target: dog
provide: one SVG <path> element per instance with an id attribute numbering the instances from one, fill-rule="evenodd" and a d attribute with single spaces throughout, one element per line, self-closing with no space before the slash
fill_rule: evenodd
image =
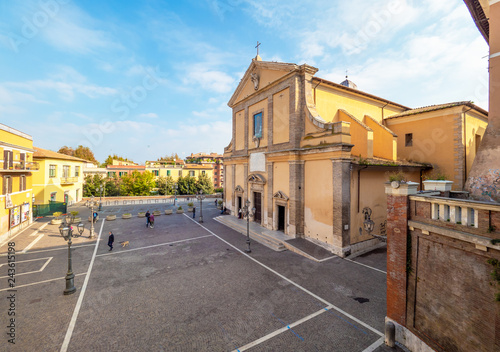
<path id="1" fill-rule="evenodd" d="M 123 247 L 129 246 L 129 241 L 124 241 L 119 243 L 123 244 L 122 245 L 122 247 Z"/>

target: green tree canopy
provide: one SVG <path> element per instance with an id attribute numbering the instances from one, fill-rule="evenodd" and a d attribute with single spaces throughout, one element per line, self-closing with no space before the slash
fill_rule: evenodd
<path id="1" fill-rule="evenodd" d="M 142 173 L 135 171 L 130 175 L 126 175 L 122 177 L 121 181 L 120 190 L 120 194 L 126 196 L 146 196 L 151 194 L 151 189 L 155 188 L 156 184 L 154 180 L 154 175 L 149 171 Z"/>
<path id="2" fill-rule="evenodd" d="M 73 147 L 64 146 L 59 149 L 58 152 L 59 153 L 72 156 L 86 160 L 87 160 L 97 165 L 99 164 L 90 148 L 80 145 L 75 149 L 71 148 Z"/>
<path id="3" fill-rule="evenodd" d="M 213 184 L 212 180 L 205 174 L 201 174 L 198 178 L 197 183 L 197 190 L 200 191 L 200 190 L 205 194 L 212 194 L 214 193 Z"/>
<path id="4" fill-rule="evenodd" d="M 172 177 L 173 176 L 161 176 L 156 179 L 156 186 L 160 195 L 169 195 L 174 194 L 174 185 L 175 183 Z"/>

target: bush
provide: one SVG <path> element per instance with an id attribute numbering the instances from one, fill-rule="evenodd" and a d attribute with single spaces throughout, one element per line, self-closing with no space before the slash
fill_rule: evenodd
<path id="1" fill-rule="evenodd" d="M 405 182 L 406 178 L 406 177 L 403 172 L 399 171 L 400 172 L 394 172 L 390 174 L 389 175 L 389 181 L 391 182 L 395 181 L 400 182 Z"/>
<path id="2" fill-rule="evenodd" d="M 178 210 L 183 210 L 182 206 L 180 206 L 179 205 Z"/>
<path id="3" fill-rule="evenodd" d="M 62 214 L 62 212 L 54 212 L 53 215 L 54 217 L 59 218 Z"/>
<path id="4" fill-rule="evenodd" d="M 187 202 L 188 207 L 193 207 L 194 203 L 193 202 L 189 202 L 188 204 Z"/>

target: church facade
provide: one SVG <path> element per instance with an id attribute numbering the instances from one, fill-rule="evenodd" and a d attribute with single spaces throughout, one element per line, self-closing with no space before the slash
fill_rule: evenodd
<path id="1" fill-rule="evenodd" d="M 388 174 L 403 170 L 408 180 L 420 182 L 422 174 L 430 165 L 406 161 L 398 159 L 398 136 L 385 125 L 387 117 L 410 111 L 408 107 L 359 91 L 349 79 L 339 84 L 315 77 L 317 69 L 311 66 L 262 61 L 258 55 L 250 65 L 228 104 L 232 109 L 232 139 L 224 152 L 225 186 L 224 199 L 227 209 L 236 217 L 248 200 L 255 213 L 252 220 L 269 229 L 282 231 L 291 238 L 303 237 L 327 248 L 337 255 L 345 256 L 373 248 L 381 243 L 378 237 L 385 235 L 386 201 L 383 184 L 388 180 Z"/>

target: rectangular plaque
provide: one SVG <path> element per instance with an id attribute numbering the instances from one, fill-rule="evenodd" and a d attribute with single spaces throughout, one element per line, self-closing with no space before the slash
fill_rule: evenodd
<path id="1" fill-rule="evenodd" d="M 264 153 L 253 153 L 251 154 L 250 155 L 250 166 L 249 164 L 250 173 L 253 172 L 266 172 L 266 158 Z"/>

